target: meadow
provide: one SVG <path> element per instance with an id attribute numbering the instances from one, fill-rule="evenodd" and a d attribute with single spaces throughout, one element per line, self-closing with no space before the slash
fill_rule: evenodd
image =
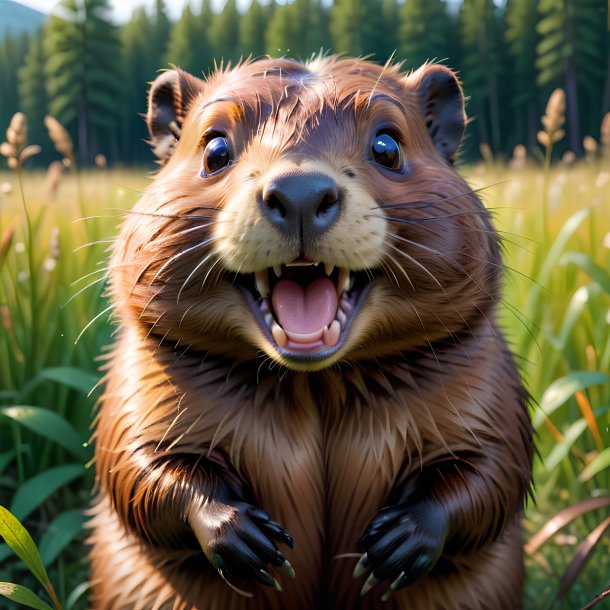
<path id="1" fill-rule="evenodd" d="M 460 169 L 491 211 L 504 242 L 505 282 L 499 317 L 532 396 L 531 413 L 537 433 L 534 498 L 528 502 L 525 521 L 527 561 L 526 609 L 583 608 L 610 585 L 610 376 L 610 158 L 594 153 L 577 163 L 544 164 L 540 157 L 506 165 L 489 160 Z M 104 293 L 108 249 L 122 217 L 148 183 L 147 171 L 98 169 L 78 172 L 73 166 L 60 177 L 38 172 L 0 171 L 0 504 L 10 509 L 32 535 L 56 594 L 55 608 L 87 608 L 86 511 L 93 485 L 92 450 L 88 444 L 104 350 L 111 343 L 112 319 Z M 0 545 L 0 580 L 26 585 L 44 597 L 43 587 L 6 545 Z"/>

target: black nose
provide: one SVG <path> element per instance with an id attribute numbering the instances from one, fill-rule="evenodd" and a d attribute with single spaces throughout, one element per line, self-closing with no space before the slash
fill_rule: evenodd
<path id="1" fill-rule="evenodd" d="M 288 236 L 304 239 L 318 237 L 330 228 L 339 215 L 340 211 L 340 204 L 339 195 L 336 183 L 328 176 L 322 173 L 310 172 L 295 172 L 276 176 L 265 185 L 259 203 L 264 214 L 270 219 L 273 224 Z"/>

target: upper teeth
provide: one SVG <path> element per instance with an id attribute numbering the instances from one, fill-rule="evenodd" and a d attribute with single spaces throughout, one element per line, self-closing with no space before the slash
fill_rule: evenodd
<path id="1" fill-rule="evenodd" d="M 337 286 L 337 293 L 340 298 L 343 293 L 351 291 L 355 277 L 350 274 L 349 270 L 340 267 L 338 271 Z M 267 298 L 270 294 L 269 275 L 267 269 L 255 272 L 255 282 L 257 290 L 263 298 Z M 334 272 L 335 265 L 331 263 L 324 263 L 325 272 L 328 277 Z M 279 279 L 282 275 L 282 265 L 273 265 L 273 271 Z"/>
<path id="2" fill-rule="evenodd" d="M 337 289 L 339 297 L 343 292 L 347 292 L 350 288 L 350 274 L 349 270 L 340 267 L 337 283 Z"/>
<path id="3" fill-rule="evenodd" d="M 265 298 L 269 295 L 270 291 L 269 287 L 268 274 L 266 270 L 255 272 L 255 277 L 256 287 L 261 296 Z"/>

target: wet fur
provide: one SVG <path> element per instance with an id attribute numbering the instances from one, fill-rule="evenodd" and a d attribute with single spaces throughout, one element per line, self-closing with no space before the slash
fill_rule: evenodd
<path id="1" fill-rule="evenodd" d="M 106 385 L 95 432 L 98 489 L 92 532 L 93 606 L 99 610 L 164 608 L 210 610 L 246 610 L 519 608 L 523 573 L 520 513 L 530 482 L 532 443 L 525 393 L 496 321 L 501 264 L 498 239 L 483 205 L 440 153 L 422 106 L 421 88 L 428 66 L 407 77 L 396 67 L 331 57 L 304 65 L 286 60 L 260 60 L 213 75 L 205 84 L 181 72 L 182 88 L 192 99 L 176 109 L 181 138 L 173 142 L 166 163 L 123 224 L 111 261 L 111 295 L 120 329 L 107 366 Z M 232 283 L 235 276 L 296 258 L 301 245 L 277 237 L 254 204 L 258 187 L 271 174 L 307 169 L 325 171 L 335 179 L 346 203 L 339 220 L 324 238 L 308 245 L 310 257 L 354 269 L 379 269 L 379 277 L 337 355 L 323 366 L 291 364 L 280 357 L 256 323 L 244 298 Z M 275 572 L 284 592 L 242 582 L 233 583 L 255 595 L 247 599 L 228 586 L 206 560 L 188 522 L 188 507 L 210 493 L 219 477 L 238 495 L 269 512 L 295 539 L 295 550 L 281 549 L 296 571 L 295 581 Z M 431 498 L 450 518 L 450 532 L 441 557 L 430 573 L 381 603 L 382 586 L 360 597 L 361 580 L 352 579 L 358 539 L 383 505 Z M 366 157 L 372 132 L 388 117 L 400 132 L 409 175 L 398 178 L 381 170 Z M 239 162 L 217 176 L 201 179 L 201 138 L 206 129 L 219 126 L 229 133 Z"/>

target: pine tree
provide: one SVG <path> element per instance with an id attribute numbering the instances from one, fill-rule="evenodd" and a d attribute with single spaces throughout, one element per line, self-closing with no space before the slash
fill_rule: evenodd
<path id="1" fill-rule="evenodd" d="M 513 109 L 515 127 L 512 131 L 514 135 L 514 140 L 511 144 L 525 143 L 530 149 L 535 143 L 535 136 L 539 119 L 538 112 L 538 90 L 536 84 L 537 73 L 536 66 L 536 48 L 539 42 L 539 36 L 536 29 L 539 18 L 539 14 L 537 10 L 538 0 L 510 0 L 507 5 L 506 14 L 506 38 L 509 53 L 511 70 L 511 105 Z"/>
<path id="2" fill-rule="evenodd" d="M 240 22 L 239 39 L 239 45 L 245 56 L 259 57 L 265 53 L 265 33 L 268 15 L 261 4 L 257 0 L 253 0 Z"/>
<path id="3" fill-rule="evenodd" d="M 212 47 L 214 57 L 219 64 L 221 60 L 226 64 L 228 62 L 234 63 L 240 58 L 241 52 L 239 45 L 240 14 L 238 12 L 235 0 L 226 0 L 221 12 L 213 16 L 211 23 L 210 34 L 210 40 Z"/>
<path id="4" fill-rule="evenodd" d="M 73 132 L 77 132 L 80 162 L 90 162 L 95 154 L 104 148 L 116 152 L 117 142 L 117 128 L 121 111 L 122 85 L 121 66 L 117 59 L 120 55 L 120 47 L 117 30 L 108 20 L 109 0 L 63 0 L 60 4 L 62 10 L 54 12 L 50 18 L 45 39 L 47 86 L 50 113 Z"/>
<path id="5" fill-rule="evenodd" d="M 275 6 L 266 31 L 266 43 L 267 53 L 272 56 L 284 56 L 305 59 L 309 56 L 311 51 L 308 46 L 308 39 L 309 21 L 307 7 L 308 0 L 300 0 Z"/>
<path id="6" fill-rule="evenodd" d="M 440 0 L 407 0 L 401 7 L 399 13 L 399 50 L 400 58 L 405 60 L 407 66 L 411 68 L 417 68 L 427 61 L 434 59 L 445 61 L 450 58 L 451 52 L 450 47 L 452 20 L 448 13 L 446 3 Z"/>
<path id="7" fill-rule="evenodd" d="M 335 0 L 330 12 L 330 28 L 333 44 L 333 50 L 346 53 L 352 56 L 373 55 L 371 59 L 382 62 L 387 59 L 384 53 L 384 26 L 382 16 L 382 0 Z"/>
<path id="8" fill-rule="evenodd" d="M 151 19 L 144 8 L 140 7 L 134 11 L 131 19 L 122 29 L 121 36 L 125 76 L 124 89 L 124 98 L 121 136 L 122 158 L 126 158 L 140 162 L 151 158 L 144 142 L 148 135 L 144 121 L 140 115 L 146 111 L 146 105 L 148 82 L 152 81 L 161 65 L 157 50 L 156 54 L 151 53 L 150 42 L 157 34 L 156 25 Z"/>
<path id="9" fill-rule="evenodd" d="M 195 17 L 188 3 L 180 18 L 174 25 L 171 31 L 164 63 L 175 65 L 195 75 L 200 75 L 209 68 L 211 61 L 207 37 L 200 19 Z"/>
<path id="10" fill-rule="evenodd" d="M 400 5 L 394 0 L 382 0 L 381 14 L 382 24 L 384 35 L 380 40 L 380 51 L 383 57 L 390 57 L 397 54 L 399 45 L 399 11 Z"/>
<path id="11" fill-rule="evenodd" d="M 168 42 L 171 29 L 171 23 L 167 15 L 165 4 L 164 0 L 156 0 L 155 5 L 154 20 L 154 32 L 152 49 L 149 49 L 152 58 L 152 62 L 158 69 L 164 67 L 162 63 L 165 56 L 165 52 Z"/>
<path id="12" fill-rule="evenodd" d="M 495 5 L 492 0 L 464 0 L 461 15 L 461 38 L 464 55 L 464 83 L 466 94 L 472 98 L 469 104 L 469 114 L 476 117 L 480 142 L 489 145 L 496 154 L 502 151 L 500 116 L 504 113 L 500 105 L 502 100 L 500 82 L 503 74 L 501 49 L 502 33 Z"/>
<path id="13" fill-rule="evenodd" d="M 585 90 L 592 99 L 598 94 L 598 85 L 603 77 L 603 70 L 600 66 L 605 65 L 605 51 L 603 43 L 604 30 L 607 23 L 607 14 L 604 0 L 540 0 L 539 7 L 542 17 L 537 27 L 541 40 L 537 47 L 538 58 L 536 64 L 539 71 L 538 82 L 541 86 L 565 86 L 567 99 L 568 129 L 570 148 L 577 153 L 581 152 L 580 105 L 579 89 Z"/>
<path id="14" fill-rule="evenodd" d="M 18 72 L 23 63 L 29 43 L 29 38 L 27 34 L 23 34 L 18 36 L 7 36 L 2 40 L 0 38 L 0 133 L 4 133 L 9 124 L 11 118 L 20 108 L 18 93 Z"/>
<path id="15" fill-rule="evenodd" d="M 48 147 L 49 142 L 47 132 L 44 123 L 44 118 L 48 112 L 45 80 L 45 56 L 43 46 L 43 36 L 41 31 L 32 40 L 24 60 L 24 64 L 19 70 L 19 101 L 21 109 L 27 116 L 29 132 L 29 141 L 36 144 L 43 145 L 43 149 Z"/>

